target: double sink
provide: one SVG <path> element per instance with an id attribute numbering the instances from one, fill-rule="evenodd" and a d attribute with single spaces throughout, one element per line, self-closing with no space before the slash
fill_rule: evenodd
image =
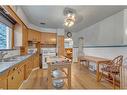
<path id="1" fill-rule="evenodd" d="M 0 60 L 0 62 L 5 62 L 3 63 L 10 62 L 14 62 L 19 61 L 27 57 L 25 56 L 16 56 L 12 57 L 3 59 Z"/>
<path id="2" fill-rule="evenodd" d="M 17 64 L 31 56 L 32 55 L 26 55 L 22 56 L 16 56 L 8 58 L 2 59 L 0 61 L 0 74 L 5 71 L 7 70 L 16 64 Z"/>

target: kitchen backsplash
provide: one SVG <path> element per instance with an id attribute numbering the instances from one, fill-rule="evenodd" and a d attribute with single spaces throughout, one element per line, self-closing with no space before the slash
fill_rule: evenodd
<path id="1" fill-rule="evenodd" d="M 19 55 L 20 55 L 20 50 L 8 50 L 10 51 L 8 51 L 6 50 L 2 52 L 8 53 L 3 57 L 6 58 L 14 56 Z M 1 58 L 0 57 L 0 59 L 1 59 Z"/>

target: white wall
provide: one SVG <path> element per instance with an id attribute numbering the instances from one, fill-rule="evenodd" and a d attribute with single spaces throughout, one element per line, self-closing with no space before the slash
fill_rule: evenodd
<path id="1" fill-rule="evenodd" d="M 90 27 L 84 29 L 74 34 L 76 36 L 74 37 L 73 38 L 74 42 L 74 46 L 78 46 L 78 38 L 80 37 L 84 37 L 85 43 L 84 45 L 91 45 L 89 46 L 94 45 L 118 45 L 123 44 L 124 40 L 124 11 L 122 11 L 109 17 L 95 24 L 90 26 Z"/>
<path id="2" fill-rule="evenodd" d="M 84 48 L 84 54 L 87 55 L 95 56 L 102 57 L 110 59 L 112 59 L 117 56 L 119 55 L 123 55 L 125 59 L 127 56 L 127 52 L 126 54 L 127 48 L 127 47 L 104 47 L 102 48 Z M 75 62 L 77 62 L 78 52 L 78 48 L 74 48 L 73 51 L 73 57 Z"/>
<path id="3" fill-rule="evenodd" d="M 125 9 L 124 12 L 124 44 L 127 44 L 127 9 Z"/>
<path id="4" fill-rule="evenodd" d="M 107 18 L 83 30 L 76 33 L 73 33 L 73 37 L 72 38 L 74 42 L 74 47 L 77 47 L 75 48 L 74 49 L 73 56 L 74 60 L 72 61 L 77 61 L 78 51 L 78 38 L 80 37 L 84 37 L 85 42 L 84 43 L 84 47 L 86 46 L 103 45 L 120 45 L 127 44 L 127 11 L 126 9 L 122 11 Z M 84 52 L 86 55 L 90 55 L 103 57 L 107 58 L 112 59 L 117 56 L 120 55 L 124 55 L 122 56 L 127 57 L 127 52 L 126 54 L 127 48 L 127 47 L 101 47 L 99 48 L 84 48 Z"/>

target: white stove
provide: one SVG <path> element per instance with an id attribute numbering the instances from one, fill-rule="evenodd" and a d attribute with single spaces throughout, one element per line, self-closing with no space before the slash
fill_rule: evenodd
<path id="1" fill-rule="evenodd" d="M 47 69 L 48 68 L 48 64 L 46 62 L 47 58 L 50 57 L 56 56 L 56 48 L 41 48 L 42 57 L 42 61 L 43 69 Z"/>

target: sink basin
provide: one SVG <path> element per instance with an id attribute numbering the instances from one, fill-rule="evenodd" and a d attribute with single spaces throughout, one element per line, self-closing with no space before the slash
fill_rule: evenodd
<path id="1" fill-rule="evenodd" d="M 0 60 L 0 62 L 13 62 L 22 60 L 26 58 L 26 56 L 15 56 L 13 57 Z"/>
<path id="2" fill-rule="evenodd" d="M 9 58 L 1 60 L 0 61 L 1 62 L 12 62 L 22 60 L 20 58 L 12 57 L 13 58 Z"/>
<path id="3" fill-rule="evenodd" d="M 0 60 L 0 62 L 13 62 L 18 60 L 15 59 L 2 59 L 4 60 Z"/>

